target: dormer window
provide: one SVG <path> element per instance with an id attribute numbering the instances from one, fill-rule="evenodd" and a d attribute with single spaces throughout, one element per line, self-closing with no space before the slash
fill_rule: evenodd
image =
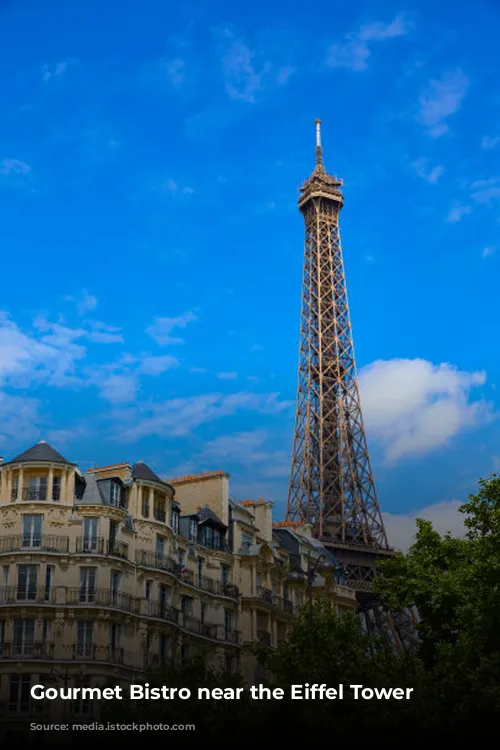
<path id="1" fill-rule="evenodd" d="M 114 481 L 111 485 L 111 504 L 115 506 L 119 506 L 120 504 L 121 488 L 119 484 L 115 482 Z"/>
<path id="2" fill-rule="evenodd" d="M 179 529 L 179 515 L 178 511 L 174 508 L 172 509 L 171 520 L 171 527 L 174 533 L 178 535 Z"/>
<path id="3" fill-rule="evenodd" d="M 189 537 L 190 541 L 197 541 L 197 524 L 196 520 L 192 519 L 190 520 L 189 531 Z"/>

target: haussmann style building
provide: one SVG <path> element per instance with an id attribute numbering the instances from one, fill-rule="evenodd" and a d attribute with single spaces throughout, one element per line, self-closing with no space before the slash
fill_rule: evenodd
<path id="1" fill-rule="evenodd" d="M 331 597 L 339 611 L 356 608 L 355 592 L 343 583 L 342 573 L 334 557 L 310 536 L 308 528 L 287 523 L 272 523 L 272 504 L 263 500 L 237 502 L 229 497 L 229 474 L 219 471 L 165 481 L 144 463 L 124 463 L 83 472 L 43 440 L 0 467 L 0 718 L 27 718 L 34 709 L 29 690 L 34 683 L 68 687 L 97 685 L 110 678 L 117 682 L 139 680 L 148 670 L 201 653 L 207 666 L 234 672 L 240 669 L 249 684 L 263 679 L 251 646 L 257 641 L 275 648 L 284 638 L 310 591 Z M 90 702 L 76 700 L 68 707 L 69 715 L 82 719 L 91 712 Z M 44 719 L 52 709 L 43 701 Z"/>

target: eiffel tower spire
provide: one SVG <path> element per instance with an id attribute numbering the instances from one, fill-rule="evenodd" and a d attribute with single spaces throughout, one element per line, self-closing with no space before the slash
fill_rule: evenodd
<path id="1" fill-rule="evenodd" d="M 342 180 L 328 174 L 324 168 L 321 138 L 321 121 L 316 120 L 316 163 L 312 173 L 300 189 L 299 208 L 305 221 L 305 239 L 297 405 L 293 455 L 286 520 L 310 524 L 316 537 L 332 548 L 358 588 L 369 590 L 376 558 L 390 552 L 371 468 L 361 410 L 339 227 L 339 214 L 343 205 Z"/>

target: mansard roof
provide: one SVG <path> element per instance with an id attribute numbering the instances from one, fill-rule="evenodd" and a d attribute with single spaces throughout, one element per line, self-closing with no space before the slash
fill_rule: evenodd
<path id="1" fill-rule="evenodd" d="M 71 465 L 75 465 L 70 462 L 45 441 L 41 441 L 17 456 L 8 463 L 22 463 L 37 462 L 60 463 Z"/>
<path id="2" fill-rule="evenodd" d="M 164 481 L 143 462 L 139 461 L 133 465 L 132 470 L 132 474 L 135 479 L 139 479 L 156 482 L 162 484 L 168 484 Z"/>

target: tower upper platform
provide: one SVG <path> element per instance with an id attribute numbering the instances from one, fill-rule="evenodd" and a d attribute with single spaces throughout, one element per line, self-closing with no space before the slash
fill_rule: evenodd
<path id="1" fill-rule="evenodd" d="M 337 202 L 339 210 L 343 205 L 343 195 L 341 189 L 343 185 L 343 181 L 339 178 L 328 174 L 324 167 L 321 141 L 320 120 L 316 120 L 316 165 L 311 175 L 303 184 L 300 189 L 300 194 L 298 204 L 302 211 L 312 198 L 323 198 Z"/>

